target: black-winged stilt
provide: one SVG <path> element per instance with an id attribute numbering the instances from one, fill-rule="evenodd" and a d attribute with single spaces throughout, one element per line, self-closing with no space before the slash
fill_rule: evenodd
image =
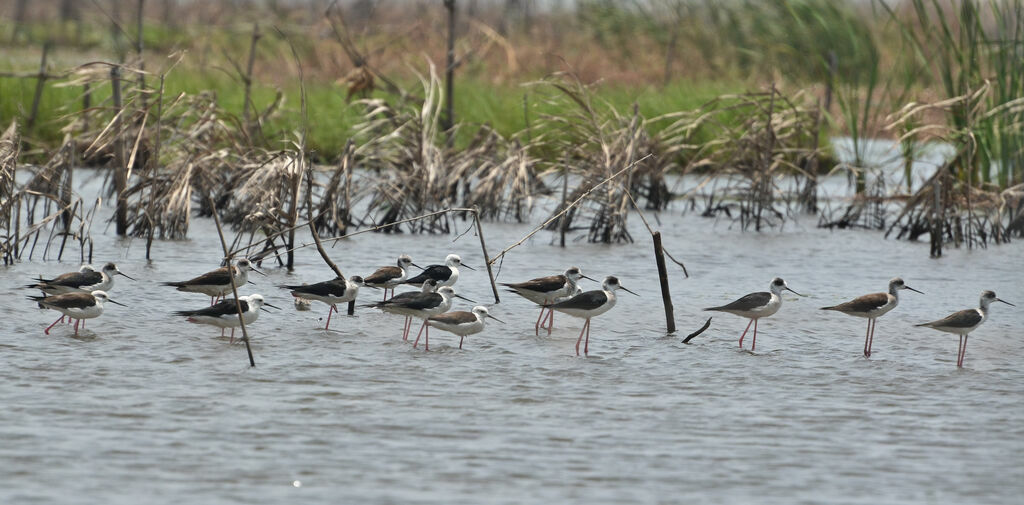
<path id="1" fill-rule="evenodd" d="M 576 354 L 579 355 L 579 345 L 586 332 L 586 341 L 584 345 L 584 355 L 588 355 L 589 347 L 589 334 L 591 318 L 604 313 L 614 307 L 616 300 L 615 290 L 621 289 L 632 294 L 640 296 L 630 290 L 620 285 L 619 280 L 613 276 L 608 276 L 604 280 L 602 285 L 603 289 L 584 292 L 572 297 L 567 300 L 544 306 L 559 311 L 575 317 L 587 319 L 576 342 Z"/>
<path id="2" fill-rule="evenodd" d="M 391 292 L 394 297 L 394 288 L 404 283 L 407 278 L 409 273 L 408 268 L 412 266 L 420 267 L 413 262 L 410 256 L 406 254 L 403 254 L 398 257 L 396 266 L 387 266 L 381 267 L 368 276 L 364 278 L 365 285 L 384 289 L 383 301 L 387 299 L 387 293 L 390 288 Z"/>
<path id="3" fill-rule="evenodd" d="M 38 289 L 49 295 L 54 295 L 77 292 L 91 293 L 93 291 L 109 291 L 113 286 L 114 282 L 113 275 L 121 275 L 131 280 L 135 279 L 119 271 L 115 263 L 107 262 L 98 273 L 91 265 L 83 265 L 78 272 L 71 272 L 62 274 L 52 279 L 39 279 L 38 283 L 27 285 L 26 287 Z"/>
<path id="4" fill-rule="evenodd" d="M 459 349 L 462 349 L 464 338 L 469 335 L 475 334 L 481 332 L 485 326 L 485 319 L 490 318 L 503 323 L 501 320 L 491 315 L 486 307 L 482 306 L 475 306 L 471 312 L 463 311 L 457 311 L 447 312 L 430 317 L 426 320 L 428 326 L 460 336 Z M 425 350 L 429 350 L 429 334 L 425 342 Z"/>
<path id="5" fill-rule="evenodd" d="M 196 310 L 175 311 L 175 315 L 187 317 L 187 321 L 199 324 L 204 324 L 223 328 L 231 328 L 231 338 L 230 343 L 234 343 L 234 328 L 240 326 L 237 307 L 241 307 L 243 321 L 248 326 L 257 320 L 260 310 L 266 310 L 263 306 L 279 308 L 266 302 L 261 294 L 254 294 L 245 296 L 239 296 L 237 305 L 234 298 L 225 299 L 211 306 Z"/>
<path id="6" fill-rule="evenodd" d="M 548 318 L 544 318 L 545 306 L 555 303 L 562 298 L 576 294 L 578 280 L 583 278 L 597 282 L 596 280 L 582 274 L 579 267 L 572 266 L 562 274 L 536 278 L 521 283 L 502 283 L 502 285 L 508 287 L 510 292 L 513 292 L 541 306 L 541 310 L 535 325 L 535 334 L 539 335 L 539 329 L 545 327 L 543 323 L 548 322 L 547 329 L 550 335 L 553 325 L 553 311 L 548 309 Z"/>
<path id="7" fill-rule="evenodd" d="M 30 299 L 37 302 L 40 308 L 52 309 L 60 312 L 63 315 L 43 331 L 48 335 L 51 328 L 66 317 L 76 320 L 74 327 L 75 335 L 78 335 L 79 322 L 84 329 L 85 324 L 84 320 L 99 317 L 103 312 L 103 303 L 108 302 L 123 306 L 124 305 L 109 299 L 107 292 L 96 290 L 90 293 L 80 292 L 67 293 L 49 296 L 29 296 Z"/>
<path id="8" fill-rule="evenodd" d="M 741 349 L 746 332 L 750 329 L 750 325 L 754 324 L 754 331 L 751 352 L 756 348 L 757 323 L 758 319 L 771 316 L 779 310 L 782 303 L 781 292 L 787 290 L 799 296 L 803 296 L 789 288 L 783 279 L 776 277 L 771 282 L 769 292 L 757 292 L 746 295 L 735 301 L 723 306 L 705 308 L 704 311 L 714 311 L 725 312 L 750 319 L 749 323 L 739 340 L 739 345 Z"/>
<path id="9" fill-rule="evenodd" d="M 422 272 L 416 276 L 405 280 L 405 284 L 420 285 L 427 279 L 434 279 L 438 281 L 438 287 L 451 286 L 455 284 L 459 277 L 459 272 L 458 267 L 464 267 L 470 270 L 476 270 L 460 262 L 461 258 L 455 254 L 449 254 L 446 258 L 444 265 L 430 265 Z"/>
<path id="10" fill-rule="evenodd" d="M 394 296 L 390 299 L 365 306 L 371 308 L 378 308 L 385 312 L 402 315 L 405 316 L 403 327 L 403 340 L 407 340 L 412 321 L 412 316 L 403 309 L 404 302 L 424 293 L 432 293 L 436 291 L 438 287 L 438 282 L 433 279 L 428 279 L 423 283 L 419 292 L 414 291 L 401 293 Z"/>
<path id="11" fill-rule="evenodd" d="M 283 285 L 279 288 L 291 290 L 291 294 L 297 299 L 301 298 L 323 302 L 329 306 L 329 311 L 325 329 L 329 330 L 329 326 L 332 313 L 338 313 L 337 304 L 355 301 L 360 286 L 364 285 L 364 279 L 359 276 L 354 276 L 348 279 L 338 278 L 313 284 L 295 285 Z"/>
<path id="12" fill-rule="evenodd" d="M 265 276 L 248 258 L 240 258 L 230 268 L 231 273 L 229 278 L 229 267 L 221 267 L 185 281 L 177 282 L 162 282 L 163 285 L 176 287 L 178 291 L 200 293 L 211 297 L 211 306 L 215 303 L 216 298 L 223 297 L 232 292 L 232 284 L 231 280 L 233 276 L 236 289 L 241 287 L 248 282 L 248 271 L 253 271 Z"/>
<path id="13" fill-rule="evenodd" d="M 981 293 L 979 308 L 962 310 L 954 313 L 940 320 L 914 325 L 926 327 L 945 332 L 957 334 L 961 337 L 958 349 L 957 368 L 962 367 L 966 351 L 967 340 L 970 333 L 984 323 L 988 316 L 989 306 L 995 302 L 1001 302 L 1012 306 L 1016 306 L 998 298 L 993 291 L 987 290 Z"/>
<path id="14" fill-rule="evenodd" d="M 877 318 L 894 309 L 899 304 L 898 291 L 906 289 L 919 293 L 923 293 L 905 284 L 902 278 L 897 277 L 890 280 L 887 293 L 875 293 L 861 296 L 847 302 L 828 307 L 824 307 L 820 310 L 828 310 L 837 311 L 849 315 L 868 319 L 864 348 L 864 357 L 870 357 L 872 352 L 873 337 Z"/>

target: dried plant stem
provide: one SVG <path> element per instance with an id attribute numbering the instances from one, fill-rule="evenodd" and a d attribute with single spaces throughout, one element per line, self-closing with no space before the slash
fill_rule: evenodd
<path id="1" fill-rule="evenodd" d="M 229 278 L 236 305 L 236 311 L 238 316 L 243 337 L 251 367 L 255 367 L 254 357 L 251 348 L 250 340 L 247 331 L 244 320 L 237 288 L 235 284 L 234 277 L 231 273 L 231 259 L 229 252 L 223 233 L 219 217 L 212 196 L 208 195 L 209 203 L 213 210 L 212 214 L 214 219 L 225 258 L 228 263 L 228 267 Z"/>
<path id="2" fill-rule="evenodd" d="M 565 213 L 576 206 L 594 191 L 632 168 L 639 163 L 653 155 L 649 154 L 641 158 L 634 161 L 625 167 L 591 187 L 570 204 L 515 243 L 507 247 L 494 257 L 489 260 L 490 265 L 502 258 L 507 252 L 523 243 L 539 231 L 543 230 L 546 226 L 562 217 Z"/>
<path id="3" fill-rule="evenodd" d="M 339 267 L 331 260 L 323 246 L 315 225 L 315 221 L 312 214 L 313 173 L 311 167 L 307 167 L 307 195 L 306 197 L 308 226 L 316 245 L 317 250 L 325 262 L 335 273 L 338 278 L 345 278 Z M 293 252 L 289 251 L 289 258 Z"/>

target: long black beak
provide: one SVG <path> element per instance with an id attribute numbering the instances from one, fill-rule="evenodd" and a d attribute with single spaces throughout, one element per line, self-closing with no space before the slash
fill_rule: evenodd
<path id="1" fill-rule="evenodd" d="M 465 297 L 461 295 L 455 294 L 454 297 L 463 299 L 472 303 L 476 303 L 476 301 Z"/>
<path id="2" fill-rule="evenodd" d="M 121 303 L 120 303 L 108 298 L 107 301 L 107 302 L 115 304 L 120 306 L 127 307 L 127 306 Z"/>
<path id="3" fill-rule="evenodd" d="M 904 284 L 904 287 L 909 290 L 922 294 L 924 294 L 924 293 L 911 287 Z"/>
<path id="4" fill-rule="evenodd" d="M 123 273 L 124 272 L 117 271 L 116 274 L 123 276 L 131 280 L 135 281 L 136 279 L 133 278 Z"/>
<path id="5" fill-rule="evenodd" d="M 580 277 L 584 279 L 590 280 L 596 282 L 601 282 L 597 280 L 585 275 L 581 274 Z"/>
<path id="6" fill-rule="evenodd" d="M 255 265 L 250 264 L 250 269 L 255 272 L 261 275 L 266 276 L 266 274 L 257 268 L 256 269 Z"/>
<path id="7" fill-rule="evenodd" d="M 495 320 L 503 324 L 505 324 L 505 322 L 497 318 L 492 315 L 488 314 L 487 317 Z"/>
<path id="8" fill-rule="evenodd" d="M 264 307 L 261 307 L 260 310 L 270 313 L 272 313 Z"/>
<path id="9" fill-rule="evenodd" d="M 639 297 L 640 295 L 620 285 L 619 288 L 627 292 Z"/>
<path id="10" fill-rule="evenodd" d="M 802 297 L 806 295 L 804 295 L 800 294 L 788 287 L 785 287 L 784 289 L 794 293 L 795 294 Z"/>
<path id="11" fill-rule="evenodd" d="M 280 307 L 275 306 L 269 303 L 264 302 L 263 305 L 267 307 L 275 308 L 276 309 L 281 310 Z"/>
<path id="12" fill-rule="evenodd" d="M 470 267 L 470 266 L 463 263 L 460 263 L 460 266 L 464 267 L 470 270 L 474 271 L 477 269 Z"/>
<path id="13" fill-rule="evenodd" d="M 996 301 L 1001 302 L 1008 305 L 1016 307 L 1017 306 L 1013 304 L 1004 300 L 997 298 Z"/>
<path id="14" fill-rule="evenodd" d="M 411 266 L 414 266 L 422 270 L 424 270 L 424 268 L 415 263 L 410 263 Z"/>

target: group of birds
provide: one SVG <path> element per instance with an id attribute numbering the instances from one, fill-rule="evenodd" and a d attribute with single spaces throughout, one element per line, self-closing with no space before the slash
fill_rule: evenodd
<path id="1" fill-rule="evenodd" d="M 899 302 L 899 291 L 906 289 L 919 293 L 921 292 L 907 285 L 903 279 L 897 277 L 889 280 L 888 291 L 864 295 L 840 304 L 821 308 L 823 310 L 835 311 L 852 316 L 868 319 L 864 348 L 864 357 L 871 357 L 876 320 L 896 307 Z M 804 296 L 791 289 L 783 279 L 776 277 L 771 282 L 768 292 L 751 293 L 726 305 L 703 309 L 707 311 L 717 311 L 729 313 L 751 319 L 740 338 L 738 346 L 743 347 L 743 340 L 752 323 L 754 328 L 751 352 L 756 346 L 757 322 L 760 318 L 772 316 L 782 307 L 782 291 L 789 291 L 800 296 Z M 1009 305 L 1014 305 L 998 298 L 993 291 L 986 290 L 981 293 L 979 308 L 958 311 L 938 320 L 915 325 L 919 327 L 928 327 L 939 331 L 956 334 L 960 336 L 957 360 L 957 367 L 962 367 L 966 350 L 968 335 L 982 324 L 987 319 L 991 303 L 999 302 Z"/>
<path id="2" fill-rule="evenodd" d="M 487 307 L 478 304 L 469 311 L 450 311 L 455 297 L 474 302 L 456 293 L 453 287 L 458 280 L 460 266 L 471 270 L 456 253 L 448 255 L 444 263 L 422 268 L 414 263 L 409 255 L 402 254 L 394 265 L 381 267 L 368 276 L 341 277 L 313 284 L 278 286 L 291 292 L 298 308 L 306 307 L 311 299 L 329 305 L 326 328 L 330 329 L 331 314 L 338 312 L 337 305 L 356 301 L 360 288 L 365 286 L 384 290 L 382 301 L 363 306 L 406 317 L 401 338 L 408 340 L 415 317 L 423 321 L 412 347 L 417 348 L 421 336 L 425 336 L 425 349 L 429 349 L 429 332 L 432 327 L 460 336 L 460 350 L 466 337 L 483 331 L 487 319 L 501 320 L 490 314 Z M 554 322 L 554 310 L 585 320 L 575 345 L 577 356 L 582 341 L 584 355 L 588 355 L 591 319 L 612 309 L 616 303 L 616 291 L 621 290 L 639 296 L 621 285 L 616 276 L 605 277 L 600 290 L 584 291 L 577 285 L 581 279 L 595 280 L 583 274 L 579 267 L 573 266 L 561 273 L 517 283 L 501 283 L 510 291 L 538 305 L 541 309 L 534 327 L 536 335 L 544 328 L 550 335 Z M 279 308 L 267 303 L 261 294 L 224 298 L 247 284 L 250 270 L 265 276 L 248 258 L 240 258 L 232 263 L 185 281 L 162 283 L 180 291 L 204 294 L 211 297 L 210 307 L 174 312 L 190 322 L 215 326 L 230 330 L 234 342 L 234 328 L 253 323 L 265 307 Z M 59 311 L 63 315 L 44 330 L 47 335 L 52 327 L 68 318 L 68 323 L 75 322 L 75 335 L 86 319 L 101 316 L 105 302 L 123 305 L 110 299 L 107 293 L 113 286 L 115 274 L 130 277 L 119 271 L 115 263 L 107 263 L 100 271 L 86 264 L 77 272 L 66 273 L 51 279 L 40 279 L 26 287 L 41 290 L 47 296 L 30 296 L 40 307 Z M 751 293 L 725 305 L 703 309 L 728 313 L 750 319 L 739 340 L 739 347 L 753 324 L 751 351 L 755 350 L 758 320 L 775 314 L 781 307 L 783 290 L 804 296 L 791 289 L 783 279 L 776 277 L 770 282 L 769 291 Z M 888 292 L 868 294 L 840 304 L 821 308 L 868 319 L 863 355 L 871 356 L 876 319 L 897 307 L 901 290 L 919 291 L 909 286 L 899 277 L 889 281 Z M 942 319 L 916 325 L 960 335 L 957 366 L 962 367 L 969 334 L 987 319 L 991 304 L 998 302 L 1014 305 L 998 298 L 993 291 L 983 291 L 978 308 L 958 311 Z M 395 294 L 395 289 L 402 285 L 412 285 L 420 290 Z M 419 275 L 411 276 L 410 267 L 421 268 Z"/>

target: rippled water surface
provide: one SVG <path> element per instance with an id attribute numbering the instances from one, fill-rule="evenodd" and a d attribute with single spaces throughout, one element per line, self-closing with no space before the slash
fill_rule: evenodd
<path id="1" fill-rule="evenodd" d="M 686 346 L 679 335 L 666 335 L 650 240 L 638 219 L 630 220 L 638 244 L 630 246 L 573 245 L 562 251 L 543 233 L 507 255 L 498 281 L 513 282 L 579 265 L 593 278 L 613 274 L 642 296 L 621 295 L 615 309 L 593 321 L 590 358 L 576 357 L 572 349 L 583 322 L 558 314 L 553 335 L 533 336 L 535 309 L 526 301 L 506 292 L 491 312 L 508 324 L 491 324 L 459 351 L 457 337 L 434 331 L 429 353 L 400 341 L 401 319 L 366 308 L 331 322 L 338 331 L 322 331 L 325 305 L 297 313 L 279 283 L 315 282 L 332 276 L 311 247 L 300 251 L 295 274 L 265 263 L 267 275 L 246 288 L 287 309 L 264 315 L 252 326 L 257 367 L 249 369 L 243 345 L 229 345 L 216 329 L 187 324 L 169 312 L 203 306 L 207 299 L 156 285 L 158 281 L 184 279 L 216 266 L 221 254 L 211 222 L 197 218 L 189 241 L 156 243 L 154 262 L 145 261 L 144 241 L 119 241 L 97 221 L 96 263 L 113 260 L 138 283 L 119 278 L 110 296 L 130 307 L 111 306 L 76 339 L 68 326 L 41 333 L 57 314 L 36 309 L 20 287 L 33 277 L 77 269 L 77 262 L 25 262 L 1 270 L 0 327 L 0 503 L 255 503 L 761 503 L 1018 503 L 1024 488 L 1024 416 L 1022 242 L 975 251 L 949 250 L 942 259 L 928 259 L 927 245 L 885 240 L 878 232 L 818 230 L 812 220 L 787 223 L 782 232 L 742 233 L 728 223 L 673 212 L 660 215 L 667 249 L 688 264 L 690 279 L 672 265 L 671 287 L 681 334 L 698 329 L 707 316 L 699 310 L 766 287 L 779 274 L 807 298 L 787 296 L 781 312 L 760 324 L 757 353 L 739 351 L 735 341 L 747 322 L 727 314 L 716 315 L 709 330 Z M 345 273 L 365 275 L 406 251 L 420 264 L 437 263 L 454 251 L 473 267 L 484 263 L 472 232 L 453 243 L 454 236 L 360 235 L 330 251 Z M 904 292 L 899 308 L 879 320 L 872 359 L 861 357 L 865 321 L 817 309 L 858 295 L 878 291 L 896 274 L 926 295 Z M 984 288 L 1019 306 L 995 305 L 990 319 L 972 336 L 963 370 L 955 369 L 957 338 L 911 325 L 975 306 Z M 486 224 L 485 231 L 492 254 L 530 231 L 527 225 Z M 492 302 L 485 271 L 464 271 L 456 288 L 471 299 Z M 361 299 L 374 300 L 381 292 L 366 289 Z"/>

